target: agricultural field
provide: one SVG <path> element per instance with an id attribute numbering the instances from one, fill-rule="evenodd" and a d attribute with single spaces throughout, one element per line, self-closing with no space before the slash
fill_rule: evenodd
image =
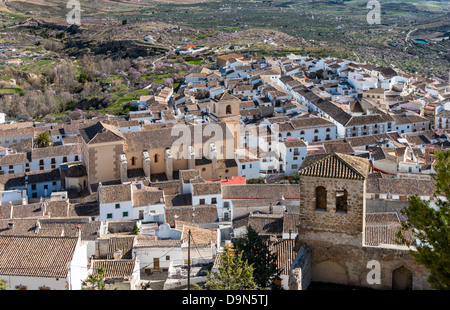
<path id="1" fill-rule="evenodd" d="M 77 109 L 91 115 L 95 112 L 118 114 L 126 113 L 130 107 L 126 105 L 142 93 L 152 93 L 165 84 L 177 87 L 184 77 L 200 66 L 212 67 L 215 55 L 235 51 L 248 56 L 281 56 L 292 53 L 317 57 L 338 57 L 381 66 L 389 66 L 411 74 L 448 79 L 450 68 L 450 9 L 448 1 L 389 0 L 380 1 L 381 24 L 368 24 L 367 17 L 369 10 L 366 0 L 249 0 L 245 1 L 229 0 L 185 0 L 131 1 L 111 0 L 81 1 L 81 25 L 68 25 L 66 17 L 70 10 L 66 0 L 8 0 L 0 4 L 0 47 L 30 52 L 45 58 L 33 56 L 22 57 L 23 63 L 19 66 L 0 66 L 0 76 L 7 77 L 0 80 L 0 108 L 15 117 L 32 118 L 50 114 L 62 120 Z M 177 49 L 187 44 L 207 48 L 197 57 L 186 57 L 175 53 Z M 0 52 L 0 62 L 13 55 Z M 113 87 L 107 85 L 114 80 L 121 80 L 120 84 Z"/>

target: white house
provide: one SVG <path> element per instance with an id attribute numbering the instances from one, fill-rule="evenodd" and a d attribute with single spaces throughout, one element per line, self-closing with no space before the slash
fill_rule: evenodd
<path id="1" fill-rule="evenodd" d="M 294 173 L 298 171 L 304 159 L 307 155 L 307 145 L 300 139 L 286 139 L 280 143 L 280 156 L 284 163 L 285 170 L 285 174 L 289 175 Z"/>
<path id="2" fill-rule="evenodd" d="M 143 222 L 157 222 L 161 223 L 165 221 L 164 210 L 164 205 L 163 191 L 153 189 L 146 187 L 140 182 L 126 182 L 128 183 L 113 185 L 100 185 L 98 193 L 100 205 L 100 221 L 121 220 L 128 220 L 132 219 L 139 220 Z"/>
<path id="3" fill-rule="evenodd" d="M 54 146 L 42 148 L 37 148 L 33 149 L 31 153 L 31 157 L 30 170 L 35 171 L 46 170 L 59 168 L 61 164 L 69 162 L 81 161 L 81 144 L 69 144 L 65 145 Z"/>
<path id="4" fill-rule="evenodd" d="M 149 273 L 167 272 L 171 263 L 178 264 L 184 264 L 182 246 L 182 240 L 155 240 L 147 236 L 138 235 L 136 244 L 133 249 L 133 256 L 139 260 L 141 271 Z"/>
<path id="5" fill-rule="evenodd" d="M 81 290 L 82 286 L 82 281 L 87 279 L 88 274 L 86 248 L 86 244 L 82 242 L 80 236 L 73 237 L 38 236 L 29 234 L 12 236 L 4 235 L 0 235 L 0 276 L 6 283 L 9 290 Z"/>

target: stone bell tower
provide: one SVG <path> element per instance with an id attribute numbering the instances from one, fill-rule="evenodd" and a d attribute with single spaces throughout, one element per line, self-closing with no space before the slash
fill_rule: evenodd
<path id="1" fill-rule="evenodd" d="M 227 93 L 222 94 L 220 98 L 211 100 L 210 107 L 210 113 L 216 118 L 218 122 L 225 122 L 234 136 L 234 149 L 236 150 L 241 145 L 239 144 L 240 138 L 240 99 L 226 92 Z"/>
<path id="2" fill-rule="evenodd" d="M 363 242 L 363 232 L 365 224 L 365 201 L 366 181 L 369 171 L 369 162 L 365 159 L 344 154 L 332 153 L 334 154 L 308 156 L 299 171 L 300 179 L 300 218 L 299 235 L 307 241 L 308 237 L 318 241 L 344 240 L 356 246 L 361 246 Z"/>

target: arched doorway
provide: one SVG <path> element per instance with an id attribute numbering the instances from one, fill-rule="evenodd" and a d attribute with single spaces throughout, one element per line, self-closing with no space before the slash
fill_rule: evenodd
<path id="1" fill-rule="evenodd" d="M 412 272 L 405 267 L 403 266 L 402 266 L 392 271 L 392 290 L 412 290 Z"/>
<path id="2" fill-rule="evenodd" d="M 330 261 L 324 261 L 313 266 L 312 271 L 312 281 L 316 282 L 333 283 L 344 284 L 348 284 L 348 280 L 346 272 L 344 268 L 340 265 L 334 262 Z"/>

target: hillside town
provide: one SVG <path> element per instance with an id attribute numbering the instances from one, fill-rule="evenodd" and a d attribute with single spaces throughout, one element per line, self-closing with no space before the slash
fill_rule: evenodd
<path id="1" fill-rule="evenodd" d="M 188 282 L 203 283 L 207 270 L 218 269 L 218 256 L 226 245 L 244 236 L 248 225 L 255 229 L 277 255 L 277 264 L 282 271 L 280 285 L 286 290 L 305 290 L 313 282 L 327 282 L 379 289 L 430 289 L 427 270 L 413 259 L 408 248 L 394 240 L 403 219 L 400 210 L 408 205 L 408 195 L 416 194 L 432 203 L 437 199 L 432 175 L 437 159 L 434 151 L 450 147 L 450 83 L 406 74 L 390 68 L 334 58 L 319 58 L 290 54 L 285 57 L 246 58 L 237 52 L 216 57 L 214 67 L 198 67 L 176 87 L 165 86 L 158 93 L 129 100 L 133 108 L 124 116 L 104 115 L 61 123 L 29 121 L 6 121 L 5 114 L 0 112 L 0 276 L 11 289 L 36 290 L 80 290 L 84 281 L 103 267 L 108 288 L 124 290 L 185 290 Z M 367 263 L 374 260 L 381 263 L 381 283 L 367 283 Z M 10 59 L 8 66 L 18 61 Z"/>

